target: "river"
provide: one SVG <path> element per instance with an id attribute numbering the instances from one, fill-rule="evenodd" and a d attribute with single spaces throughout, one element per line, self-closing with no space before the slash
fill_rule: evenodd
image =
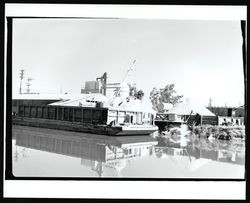
<path id="1" fill-rule="evenodd" d="M 245 142 L 241 140 L 229 140 L 221 141 L 217 140 L 199 139 L 185 140 L 185 144 L 175 143 L 163 136 L 147 135 L 149 136 L 131 136 L 115 137 L 91 134 L 30 127 L 17 125 L 12 127 L 12 161 L 13 175 L 17 177 L 78 177 L 82 178 L 86 177 L 139 178 L 196 178 L 243 179 L 245 171 Z"/>

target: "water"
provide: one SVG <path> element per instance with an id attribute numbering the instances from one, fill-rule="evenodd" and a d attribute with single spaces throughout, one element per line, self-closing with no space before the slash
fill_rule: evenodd
<path id="1" fill-rule="evenodd" d="M 193 139 L 189 140 L 185 139 L 181 142 L 177 143 L 167 137 L 157 136 L 140 136 L 114 137 L 99 135 L 46 129 L 21 126 L 13 126 L 12 145 L 13 175 L 17 177 L 92 177 L 157 178 L 221 178 L 240 179 L 244 178 L 245 158 L 245 142 L 240 140 L 232 141 L 223 141 L 203 139 Z"/>

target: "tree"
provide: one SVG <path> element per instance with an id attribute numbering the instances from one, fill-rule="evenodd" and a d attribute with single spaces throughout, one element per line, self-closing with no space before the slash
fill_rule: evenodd
<path id="1" fill-rule="evenodd" d="M 135 85 L 128 84 L 129 88 L 129 96 L 135 96 L 136 90 L 136 85 L 134 84 Z"/>
<path id="2" fill-rule="evenodd" d="M 142 100 L 143 96 L 144 96 L 144 92 L 141 90 L 137 91 L 136 90 L 135 96 L 137 99 Z"/>
<path id="3" fill-rule="evenodd" d="M 174 105 L 174 104 L 178 103 L 183 96 L 184 95 L 176 95 L 176 90 L 174 89 L 175 85 L 173 84 L 169 84 L 165 86 L 165 87 L 158 90 L 156 87 L 153 88 L 150 94 L 150 99 L 155 110 L 158 110 L 158 107 L 157 107 L 159 103 L 170 103 Z"/>
<path id="4" fill-rule="evenodd" d="M 135 97 L 136 98 L 140 100 L 142 100 L 143 96 L 144 96 L 144 92 L 141 90 L 137 90 L 136 85 L 133 85 L 133 86 L 130 84 L 128 84 L 129 88 L 129 96 Z"/>
<path id="5" fill-rule="evenodd" d="M 158 110 L 157 107 L 158 103 L 159 105 L 160 92 L 155 86 L 150 93 L 150 99 L 152 103 L 154 110 Z"/>

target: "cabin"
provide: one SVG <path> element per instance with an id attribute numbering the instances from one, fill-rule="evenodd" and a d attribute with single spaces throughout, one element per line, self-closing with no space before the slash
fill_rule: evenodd
<path id="1" fill-rule="evenodd" d="M 189 99 L 186 99 L 185 101 L 175 104 L 172 108 L 168 110 L 164 113 L 158 113 L 156 116 L 155 123 L 162 131 L 167 125 L 167 127 L 174 126 L 179 126 L 184 123 L 186 123 L 191 126 L 194 125 L 202 125 L 207 124 L 214 125 L 218 125 L 218 117 L 205 107 L 199 104 L 195 103 Z"/>

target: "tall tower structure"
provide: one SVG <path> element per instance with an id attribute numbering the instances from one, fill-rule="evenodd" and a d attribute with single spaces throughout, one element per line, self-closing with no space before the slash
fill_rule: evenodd
<path id="1" fill-rule="evenodd" d="M 103 95 L 106 95 L 106 91 L 107 81 L 107 75 L 106 71 L 103 75 L 103 76 L 96 78 L 96 81 L 100 80 L 101 82 L 101 90 L 100 90 Z"/>

